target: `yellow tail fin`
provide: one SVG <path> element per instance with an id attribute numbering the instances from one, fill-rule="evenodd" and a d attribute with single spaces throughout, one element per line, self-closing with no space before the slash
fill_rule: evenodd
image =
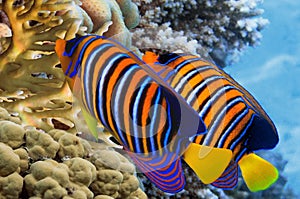
<path id="1" fill-rule="evenodd" d="M 254 192 L 264 190 L 271 186 L 278 178 L 278 170 L 270 163 L 262 158 L 258 156 L 253 153 L 250 154 L 246 155 L 238 162 L 238 163 L 240 167 L 244 180 L 250 191 Z"/>
<path id="2" fill-rule="evenodd" d="M 224 171 L 227 167 L 232 157 L 232 153 L 231 150 L 219 148 L 215 148 L 192 143 L 185 152 L 183 157 L 185 161 L 190 166 L 204 184 L 209 184 L 213 182 L 221 176 Z"/>

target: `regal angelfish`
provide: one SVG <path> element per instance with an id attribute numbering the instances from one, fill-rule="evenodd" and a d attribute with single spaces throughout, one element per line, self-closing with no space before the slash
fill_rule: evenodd
<path id="1" fill-rule="evenodd" d="M 220 177 L 215 182 L 213 178 L 206 177 L 208 172 L 210 172 L 212 167 L 198 166 L 205 164 L 198 159 L 193 160 L 189 154 L 195 151 L 189 150 L 184 156 L 184 158 L 197 174 L 201 180 L 207 184 L 212 183 L 214 186 L 225 189 L 231 189 L 236 186 L 238 179 L 238 164 L 248 188 L 252 191 L 259 191 L 267 188 L 276 181 L 278 177 L 278 173 L 275 167 L 268 162 L 257 156 L 252 152 L 263 149 L 271 149 L 275 147 L 279 140 L 277 131 L 273 123 L 269 117 L 252 95 L 219 67 L 194 55 L 170 53 L 157 56 L 151 52 L 147 52 L 144 58 L 159 75 L 174 88 L 176 92 L 180 93 L 193 108 L 197 111 L 207 127 L 207 133 L 194 137 L 192 146 L 195 142 L 195 147 L 203 145 L 213 147 L 230 149 L 233 153 L 232 160 L 229 166 Z"/>

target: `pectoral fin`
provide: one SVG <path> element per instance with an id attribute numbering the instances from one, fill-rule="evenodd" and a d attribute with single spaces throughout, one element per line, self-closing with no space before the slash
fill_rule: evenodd
<path id="1" fill-rule="evenodd" d="M 82 109 L 82 114 L 91 133 L 95 138 L 97 141 L 98 137 L 97 122 L 97 120 L 93 117 L 83 108 Z"/>
<path id="2" fill-rule="evenodd" d="M 278 178 L 278 170 L 270 163 L 262 158 L 258 156 L 253 153 L 250 154 L 246 155 L 238 162 L 238 163 L 240 167 L 244 180 L 250 191 L 254 192 L 264 190 L 271 186 Z"/>
<path id="3" fill-rule="evenodd" d="M 184 158 L 185 162 L 190 166 L 204 184 L 209 184 L 213 182 L 220 177 L 228 165 L 231 160 L 232 156 L 232 151 L 228 149 L 210 147 L 197 144 L 193 143 L 192 142 L 184 154 L 183 158 Z"/>

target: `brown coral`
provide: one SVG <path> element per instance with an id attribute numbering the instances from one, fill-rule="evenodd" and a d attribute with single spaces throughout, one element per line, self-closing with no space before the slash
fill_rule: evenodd
<path id="1" fill-rule="evenodd" d="M 75 6 L 73 1 L 49 1 L 37 0 L 33 3 L 30 1 L 25 1 L 23 5 L 15 6 L 14 0 L 8 0 L 0 4 L 0 9 L 6 13 L 12 26 L 11 27 L 13 33 L 12 42 L 7 51 L 1 55 L 0 68 L 0 76 L 2 80 L 1 88 L 8 91 L 12 91 L 18 88 L 27 88 L 34 92 L 44 90 L 46 86 L 49 89 L 61 88 L 64 78 L 59 68 L 53 67 L 59 63 L 54 53 L 54 45 L 49 45 L 59 37 L 70 38 L 74 37 L 74 34 L 79 30 L 81 21 L 73 17 L 71 12 L 66 12 L 59 15 L 55 14 L 60 10 L 70 10 Z M 35 77 L 33 74 L 40 73 L 45 71 L 47 75 L 52 77 L 47 80 Z M 52 35 L 55 37 L 48 37 Z"/>
<path id="2" fill-rule="evenodd" d="M 22 190 L 23 184 L 23 178 L 19 175 L 20 157 L 16 154 L 14 152 L 11 147 L 7 146 L 7 145 L 0 142 L 0 198 L 18 198 L 18 197 Z"/>
<path id="3" fill-rule="evenodd" d="M 106 198 L 102 196 L 104 194 L 112 197 L 113 198 L 133 198 L 137 196 L 141 199 L 148 198 L 139 188 L 139 182 L 137 178 L 133 175 L 135 171 L 134 165 L 131 163 L 123 156 L 114 150 L 103 149 L 95 151 L 90 160 L 97 168 L 97 176 L 96 180 L 92 183 L 90 187 L 93 192 L 101 198 Z"/>
<path id="4" fill-rule="evenodd" d="M 84 198 L 92 199 L 94 194 L 88 189 L 88 187 L 94 179 L 96 170 L 92 164 L 86 160 L 79 158 L 69 159 L 65 164 L 56 162 L 52 160 L 39 161 L 33 164 L 30 169 L 31 174 L 27 175 L 24 179 L 27 192 L 28 192 L 29 196 L 33 196 L 43 198 L 61 198 L 65 196 L 69 196 L 69 198 L 78 198 L 78 195 Z M 84 177 L 83 173 L 87 174 Z"/>
<path id="5" fill-rule="evenodd" d="M 19 113 L 24 123 L 35 126 L 44 130 L 50 130 L 54 126 L 60 128 L 64 123 L 64 129 L 73 129 L 72 122 L 73 118 L 70 104 L 72 100 L 70 91 L 64 83 L 64 75 L 61 69 L 58 67 L 59 61 L 54 51 L 54 43 L 57 38 L 71 39 L 77 34 L 84 34 L 85 27 L 82 24 L 88 24 L 84 18 L 82 13 L 82 9 L 72 0 L 26 0 L 22 1 L 10 0 L 0 2 L 1 17 L 11 25 L 12 36 L 7 48 L 0 55 L 0 73 L 1 83 L 0 98 L 1 106 L 5 107 L 11 111 Z"/>
<path id="6" fill-rule="evenodd" d="M 0 54 L 0 77 L 2 82 L 0 86 L 0 105 L 13 112 L 19 113 L 23 123 L 48 131 L 54 128 L 67 130 L 71 132 L 75 132 L 74 117 L 79 111 L 78 107 L 72 107 L 72 94 L 68 86 L 65 82 L 64 75 L 59 67 L 59 62 L 54 50 L 54 43 L 57 38 L 72 39 L 76 34 L 81 35 L 91 32 L 94 28 L 94 33 L 109 36 L 117 35 L 115 38 L 130 48 L 131 40 L 128 29 L 137 25 L 139 18 L 137 7 L 129 0 L 118 1 L 98 0 L 88 1 L 84 0 L 80 8 L 81 2 L 77 0 L 26 0 L 22 1 L 14 0 L 0 1 L 0 7 L 2 22 L 9 26 L 12 31 L 12 37 L 1 41 L 2 50 Z M 97 13 L 98 9 L 102 12 Z"/>
<path id="7" fill-rule="evenodd" d="M 1 142 L 5 143 L 11 147 L 13 148 L 17 148 L 22 145 L 25 141 L 24 140 L 25 130 L 19 125 L 13 122 L 9 121 L 0 121 L 0 138 Z"/>
<path id="8" fill-rule="evenodd" d="M 36 160 L 44 158 L 55 158 L 56 154 L 60 147 L 58 143 L 54 141 L 52 137 L 44 132 L 43 131 L 39 131 L 35 129 L 30 130 L 26 131 L 26 146 L 28 150 L 29 156 L 34 160 Z"/>
<path id="9" fill-rule="evenodd" d="M 0 198 L 15 198 L 22 197 L 21 193 L 32 198 L 53 198 L 80 199 L 84 198 L 91 199 L 97 194 L 96 198 L 124 198 L 133 199 L 138 198 L 142 199 L 147 197 L 139 188 L 139 183 L 137 179 L 134 175 L 135 171 L 134 167 L 125 157 L 113 150 L 108 148 L 104 143 L 98 144 L 94 142 L 92 147 L 88 142 L 66 131 L 53 129 L 48 132 L 44 132 L 33 127 L 23 127 L 10 121 L 2 120 L 0 124 L 16 131 L 15 136 L 20 130 L 21 137 L 12 143 L 25 142 L 21 145 L 15 145 L 8 142 L 4 143 L 0 141 Z M 0 120 L 3 118 L 9 118 L 10 114 L 4 109 L 1 109 Z M 15 151 L 9 145 L 15 146 Z M 23 186 L 23 177 L 25 183 Z"/>

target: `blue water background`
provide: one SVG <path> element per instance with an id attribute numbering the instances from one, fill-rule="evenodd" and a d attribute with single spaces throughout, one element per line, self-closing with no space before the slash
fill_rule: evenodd
<path id="1" fill-rule="evenodd" d="M 265 1 L 261 7 L 265 10 L 264 17 L 269 19 L 270 23 L 267 28 L 263 31 L 263 38 L 260 46 L 248 50 L 241 58 L 239 62 L 224 69 L 253 94 L 263 106 L 275 123 L 278 129 L 280 136 L 280 142 L 275 150 L 280 151 L 288 162 L 283 174 L 288 177 L 288 186 L 293 188 L 300 195 L 300 101 L 300 0 L 277 0 L 275 1 Z"/>

